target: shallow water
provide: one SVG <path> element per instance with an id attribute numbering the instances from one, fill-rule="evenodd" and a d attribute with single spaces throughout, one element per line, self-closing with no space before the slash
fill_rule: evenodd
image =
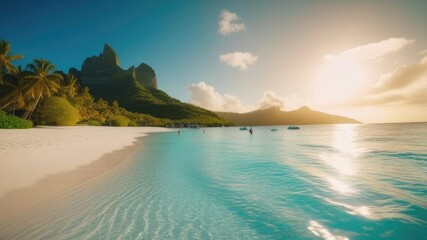
<path id="1" fill-rule="evenodd" d="M 181 134 L 165 133 L 154 134 L 142 139 L 143 147 L 136 155 L 130 166 L 96 184 L 82 187 L 69 193 L 66 201 L 59 200 L 14 222 L 0 226 L 0 239 L 11 239 L 426 239 L 427 233 L 427 124 L 423 123 L 403 124 L 334 125 L 301 126 L 301 130 L 287 130 L 285 126 L 274 127 L 280 131 L 272 132 L 270 127 L 255 127 L 253 135 L 235 128 L 213 128 L 181 130 Z"/>

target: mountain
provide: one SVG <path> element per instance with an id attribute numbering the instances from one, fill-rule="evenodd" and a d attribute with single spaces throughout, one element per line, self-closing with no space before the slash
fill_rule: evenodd
<path id="1" fill-rule="evenodd" d="M 86 59 L 83 64 L 81 69 L 81 79 L 84 84 L 93 85 L 106 85 L 110 84 L 114 81 L 119 81 L 124 78 L 131 78 L 136 81 L 147 87 L 157 88 L 157 82 L 156 75 L 154 71 L 151 67 L 146 64 L 142 63 L 136 68 L 133 66 L 126 70 L 123 70 L 119 65 L 119 60 L 117 55 L 113 48 L 106 44 L 105 43 L 103 52 L 98 56 L 93 56 Z"/>
<path id="2" fill-rule="evenodd" d="M 282 111 L 276 107 L 244 113 L 216 112 L 218 116 L 230 121 L 237 125 L 255 126 L 260 125 L 293 125 L 316 124 L 328 124 L 351 123 L 360 123 L 359 121 L 349 118 L 341 116 L 327 114 L 322 112 L 312 110 L 305 106 L 297 110 L 291 111 Z"/>
<path id="3" fill-rule="evenodd" d="M 155 72 L 149 65 L 142 63 L 136 68 L 133 66 L 126 70 L 122 69 L 119 65 L 119 59 L 113 48 L 105 44 L 103 51 L 99 56 L 93 56 L 86 59 L 83 63 L 80 71 L 74 68 L 69 71 L 78 78 L 83 86 L 89 87 L 91 94 L 97 99 L 102 98 L 110 102 L 117 100 L 118 104 L 130 111 L 148 114 L 160 118 L 167 118 L 173 120 L 180 120 L 185 123 L 194 123 L 206 125 L 229 125 L 230 123 L 218 117 L 215 113 L 193 105 L 185 103 L 171 97 L 166 93 L 157 88 L 157 81 Z"/>

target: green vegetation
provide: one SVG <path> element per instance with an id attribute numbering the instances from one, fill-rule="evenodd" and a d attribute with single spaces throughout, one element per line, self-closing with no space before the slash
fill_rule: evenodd
<path id="1" fill-rule="evenodd" d="M 128 126 L 128 125 L 130 121 L 130 119 L 124 116 L 120 115 L 114 115 L 116 116 L 112 116 L 109 120 L 110 121 L 112 126 L 119 126 L 121 127 Z"/>
<path id="2" fill-rule="evenodd" d="M 138 68 L 131 67 L 124 71 L 118 64 L 118 57 L 113 49 L 109 46 L 105 44 L 104 51 L 98 56 L 94 56 L 86 59 L 83 64 L 81 71 L 73 70 L 91 90 L 91 92 L 96 99 L 104 99 L 109 102 L 116 101 L 129 111 L 148 114 L 157 118 L 168 119 L 174 124 L 195 124 L 211 126 L 217 126 L 228 125 L 231 123 L 220 118 L 213 112 L 180 101 L 171 97 L 166 93 L 158 89 L 156 77 L 154 70 L 146 64 L 140 64 Z"/>
<path id="3" fill-rule="evenodd" d="M 11 115 L 7 115 L 4 111 L 0 111 L 0 128 L 8 129 L 23 128 L 31 128 L 33 125 L 31 121 L 22 119 L 18 117 Z"/>
<path id="4" fill-rule="evenodd" d="M 12 61 L 21 59 L 24 57 L 21 55 L 10 55 L 10 45 L 9 43 L 2 39 L 1 41 L 0 39 L 0 84 L 3 84 L 3 75 L 9 72 L 14 73 L 16 69 L 13 65 Z"/>
<path id="5" fill-rule="evenodd" d="M 92 126 L 101 126 L 101 125 L 98 121 L 94 120 L 89 120 L 88 122 L 87 120 L 87 125 Z"/>
<path id="6" fill-rule="evenodd" d="M 37 110 L 34 115 L 34 120 L 37 124 L 44 125 L 69 126 L 74 126 L 81 118 L 78 110 L 69 103 L 67 99 L 60 97 L 49 97 L 51 98 L 46 98 Z"/>
<path id="7" fill-rule="evenodd" d="M 231 123 L 220 118 L 213 112 L 181 102 L 171 97 L 162 91 L 150 86 L 144 86 L 141 79 L 137 80 L 126 75 L 112 78 L 116 79 L 110 84 L 82 86 L 79 77 L 82 73 L 74 69 L 68 74 L 56 70 L 54 65 L 45 59 L 36 59 L 23 70 L 21 66 L 15 67 L 11 61 L 22 59 L 23 55 L 10 55 L 10 43 L 0 39 L 0 110 L 25 120 L 26 126 L 33 121 L 35 125 L 76 125 L 79 121 L 88 125 L 143 126 L 163 126 L 193 124 L 209 126 L 217 126 L 230 125 Z M 149 75 L 150 84 L 156 86 L 154 71 L 147 65 L 148 73 L 152 72 L 153 76 Z M 114 63 L 113 67 L 118 67 Z"/>

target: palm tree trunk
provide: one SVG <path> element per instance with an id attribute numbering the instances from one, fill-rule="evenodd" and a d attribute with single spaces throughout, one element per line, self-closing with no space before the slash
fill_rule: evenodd
<path id="1" fill-rule="evenodd" d="M 16 96 L 14 101 L 12 114 L 15 115 L 16 105 L 18 101 L 19 95 L 18 93 L 17 96 Z"/>
<path id="2" fill-rule="evenodd" d="M 29 113 L 28 119 L 31 119 L 31 116 L 37 105 L 42 95 L 40 92 L 39 96 L 36 101 L 33 107 Z"/>
<path id="3" fill-rule="evenodd" d="M 29 113 L 30 113 L 30 109 L 28 108 L 24 113 L 22 116 L 23 119 L 28 119 Z"/>
<path id="4" fill-rule="evenodd" d="M 32 113 L 36 107 L 41 97 L 41 95 L 40 93 L 36 101 L 33 105 L 33 106 L 28 108 L 25 112 L 22 117 L 24 119 L 30 119 L 30 118 L 32 114 Z"/>

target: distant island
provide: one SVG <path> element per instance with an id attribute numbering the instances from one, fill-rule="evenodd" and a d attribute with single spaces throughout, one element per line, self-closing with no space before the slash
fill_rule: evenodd
<path id="1" fill-rule="evenodd" d="M 317 111 L 312 110 L 306 106 L 305 106 L 297 110 L 291 111 L 282 111 L 277 107 L 267 108 L 269 109 L 258 110 L 246 113 L 216 112 L 218 116 L 232 122 L 237 125 L 248 125 L 252 126 L 267 125 L 295 125 L 318 124 L 340 124 L 344 123 L 349 124 L 362 123 L 357 120 L 341 116 L 333 115 Z"/>

